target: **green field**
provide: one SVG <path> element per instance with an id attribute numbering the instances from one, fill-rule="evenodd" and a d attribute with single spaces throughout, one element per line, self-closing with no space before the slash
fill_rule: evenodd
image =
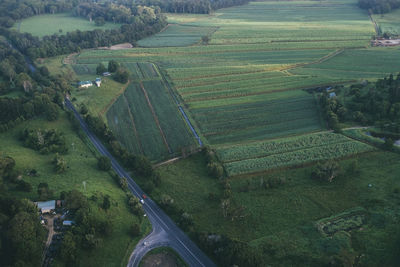
<path id="1" fill-rule="evenodd" d="M 195 145 L 194 140 L 179 111 L 171 95 L 163 81 L 159 79 L 159 74 L 154 65 L 150 63 L 125 63 L 134 79 L 143 81 L 135 82 L 131 82 L 127 89 L 123 93 L 108 110 L 106 114 L 108 125 L 115 134 L 120 142 L 130 151 L 135 154 L 143 154 L 153 161 L 158 161 L 179 155 L 184 148 L 190 147 Z"/>
<path id="2" fill-rule="evenodd" d="M 329 133 L 312 134 L 268 141 L 251 143 L 226 147 L 217 148 L 217 153 L 219 157 L 224 163 L 227 174 L 231 176 L 254 172 L 260 172 L 276 168 L 291 166 L 299 166 L 318 161 L 344 157 L 356 154 L 375 150 L 375 148 L 360 142 L 351 139 L 339 134 Z"/>
<path id="3" fill-rule="evenodd" d="M 373 15 L 374 20 L 377 22 L 378 26 L 380 29 L 381 33 L 388 33 L 396 35 L 400 35 L 400 9 L 396 9 L 398 10 L 391 11 L 390 13 Z"/>
<path id="4" fill-rule="evenodd" d="M 116 24 L 108 22 L 101 26 L 96 26 L 94 21 L 90 22 L 89 20 L 79 17 L 75 17 L 68 13 L 61 13 L 59 14 L 51 14 L 41 15 L 35 16 L 28 18 L 16 23 L 13 27 L 17 31 L 29 33 L 35 36 L 41 37 L 49 35 L 58 34 L 65 34 L 76 30 L 85 31 L 90 31 L 96 29 L 114 29 L 119 28 L 122 24 Z"/>
<path id="5" fill-rule="evenodd" d="M 112 205 L 106 216 L 112 218 L 113 228 L 112 234 L 108 237 L 104 238 L 103 245 L 92 251 L 82 250 L 79 252 L 77 266 L 116 266 L 126 265 L 129 256 L 134 247 L 141 237 L 133 239 L 129 234 L 129 226 L 133 223 L 138 223 L 138 218 L 131 213 L 128 208 L 126 195 L 114 181 L 108 173 L 98 170 L 97 164 L 97 160 L 94 155 L 76 134 L 67 118 L 63 112 L 58 121 L 50 122 L 44 119 L 37 119 L 25 122 L 21 125 L 7 132 L 0 135 L 0 155 L 5 155 L 10 156 L 16 160 L 16 169 L 22 173 L 22 179 L 30 183 L 34 189 L 29 193 L 20 192 L 10 188 L 13 196 L 28 198 L 36 201 L 38 197 L 37 191 L 37 187 L 40 183 L 44 182 L 48 184 L 50 189 L 54 191 L 54 197 L 57 199 L 62 191 L 67 191 L 75 189 L 83 192 L 86 196 L 90 197 L 95 194 L 106 194 L 110 196 Z M 69 152 L 63 156 L 67 163 L 67 172 L 59 174 L 54 171 L 54 167 L 51 162 L 54 157 L 54 154 L 43 155 L 38 152 L 23 146 L 22 142 L 18 140 L 19 132 L 26 127 L 32 128 L 49 129 L 55 128 L 64 133 L 68 146 Z M 34 168 L 38 172 L 38 176 L 34 177 L 26 175 L 27 171 Z M 143 219 L 142 228 L 144 232 L 148 223 Z M 83 183 L 86 183 L 85 189 Z"/>
<path id="6" fill-rule="evenodd" d="M 142 47 L 167 47 L 186 46 L 195 44 L 201 41 L 202 36 L 210 35 L 210 34 L 217 29 L 212 27 L 194 26 L 174 24 L 170 24 L 161 32 L 152 36 L 142 39 L 138 41 L 138 45 Z"/>
<path id="7" fill-rule="evenodd" d="M 172 165 L 164 166 L 159 169 L 164 179 L 158 192 L 170 195 L 174 200 L 175 205 L 192 215 L 198 231 L 223 234 L 248 243 L 256 249 L 260 249 L 267 262 L 274 266 L 322 266 L 305 260 L 340 253 L 333 249 L 338 245 L 332 236 L 327 238 L 319 234 L 314 224 L 319 220 L 359 206 L 366 208 L 370 215 L 370 219 L 361 230 L 354 229 L 350 232 L 353 246 L 357 253 L 362 253 L 370 266 L 396 266 L 396 260 L 392 257 L 397 254 L 393 241 L 393 234 L 398 235 L 396 231 L 397 221 L 391 216 L 398 216 L 398 194 L 395 188 L 400 188 L 398 177 L 399 155 L 386 152 L 374 152 L 361 155 L 357 157 L 360 173 L 347 175 L 345 171 L 355 158 L 340 161 L 344 173 L 331 183 L 324 183 L 310 179 L 312 167 L 292 169 L 251 176 L 230 179 L 234 201 L 245 207 L 245 219 L 232 221 L 228 218 L 223 218 L 219 200 L 209 200 L 209 193 L 221 194 L 217 180 L 208 176 L 204 158 L 200 154 Z M 260 179 L 266 180 L 279 176 L 287 182 L 278 188 L 263 189 L 260 185 Z"/>

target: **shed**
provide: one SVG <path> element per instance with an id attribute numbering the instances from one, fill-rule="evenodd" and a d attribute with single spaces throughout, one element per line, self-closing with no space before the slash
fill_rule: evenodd
<path id="1" fill-rule="evenodd" d="M 336 93 L 335 92 L 331 92 L 330 94 L 329 92 L 329 98 L 332 98 L 336 97 Z"/>
<path id="2" fill-rule="evenodd" d="M 63 226 L 71 226 L 75 224 L 75 221 L 70 220 L 66 220 L 64 221 L 63 222 Z"/>
<path id="3" fill-rule="evenodd" d="M 53 210 L 55 209 L 56 201 L 54 200 L 49 200 L 51 201 L 41 202 L 36 202 L 36 204 L 38 208 L 41 212 L 42 213 L 49 213 Z"/>
<path id="4" fill-rule="evenodd" d="M 100 87 L 101 85 L 101 78 L 96 78 L 95 83 L 97 87 Z"/>
<path id="5" fill-rule="evenodd" d="M 109 72 L 104 72 L 102 75 L 106 77 L 106 76 L 110 76 L 112 74 Z"/>
<path id="6" fill-rule="evenodd" d="M 83 88 L 87 88 L 92 86 L 94 84 L 90 81 L 82 81 L 78 83 L 78 87 Z"/>

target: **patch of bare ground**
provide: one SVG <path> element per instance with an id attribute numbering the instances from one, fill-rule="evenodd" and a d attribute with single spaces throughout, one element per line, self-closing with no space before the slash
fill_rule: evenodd
<path id="1" fill-rule="evenodd" d="M 174 256 L 167 252 L 164 251 L 156 254 L 147 255 L 143 260 L 141 266 L 146 267 L 178 267 L 178 265 L 176 261 Z"/>
<path id="2" fill-rule="evenodd" d="M 118 44 L 108 47 L 99 47 L 96 49 L 105 50 L 120 50 L 133 48 L 133 45 L 130 43 L 120 43 L 122 44 Z"/>
<path id="3" fill-rule="evenodd" d="M 400 46 L 400 39 L 376 39 L 371 41 L 371 46 L 389 47 L 392 46 Z"/>

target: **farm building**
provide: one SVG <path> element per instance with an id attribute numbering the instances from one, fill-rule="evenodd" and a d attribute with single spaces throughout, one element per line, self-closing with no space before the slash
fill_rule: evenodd
<path id="1" fill-rule="evenodd" d="M 75 222 L 71 220 L 67 220 L 63 221 L 63 226 L 73 226 L 71 225 L 75 224 Z"/>
<path id="2" fill-rule="evenodd" d="M 93 86 L 93 83 L 90 81 L 82 81 L 78 83 L 78 87 L 81 88 L 87 88 Z"/>
<path id="3" fill-rule="evenodd" d="M 101 85 L 101 78 L 96 78 L 95 83 L 97 87 L 100 87 Z"/>
<path id="4" fill-rule="evenodd" d="M 336 93 L 335 92 L 331 92 L 330 94 L 329 92 L 329 98 L 332 98 L 336 97 Z"/>
<path id="5" fill-rule="evenodd" d="M 51 211 L 55 209 L 56 203 L 56 201 L 54 200 L 49 200 L 51 201 L 41 202 L 35 202 L 35 203 L 42 214 L 46 213 L 50 213 Z"/>

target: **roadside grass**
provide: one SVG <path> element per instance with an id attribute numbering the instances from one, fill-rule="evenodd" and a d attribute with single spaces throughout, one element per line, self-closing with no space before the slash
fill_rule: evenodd
<path id="1" fill-rule="evenodd" d="M 139 264 L 139 267 L 146 267 L 155 266 L 152 264 L 157 264 L 157 256 L 164 255 L 168 258 L 169 258 L 168 263 L 172 264 L 176 264 L 172 266 L 181 267 L 188 267 L 187 263 L 180 257 L 178 253 L 174 250 L 168 247 L 159 247 L 161 248 L 156 248 L 147 253 Z M 154 256 L 155 260 L 156 261 L 152 261 L 151 259 L 148 259 Z M 168 267 L 173 267 L 170 265 L 168 265 Z M 164 265 L 167 262 L 163 262 Z"/>
<path id="2" fill-rule="evenodd" d="M 97 29 L 112 29 L 119 28 L 122 24 L 116 24 L 107 22 L 102 26 L 96 26 L 94 21 L 90 22 L 90 21 L 81 17 L 75 17 L 69 13 L 61 13 L 57 14 L 48 14 L 35 16 L 28 18 L 16 23 L 13 27 L 13 29 L 32 34 L 34 36 L 42 37 L 48 35 L 58 34 L 60 35 L 77 30 L 85 31 L 89 31 Z"/>
<path id="3" fill-rule="evenodd" d="M 161 186 L 156 192 L 168 194 L 175 200 L 175 205 L 193 215 L 195 225 L 199 231 L 203 231 L 224 234 L 256 246 L 263 246 L 263 239 L 270 239 L 277 238 L 282 240 L 282 244 L 294 250 L 286 253 L 314 253 L 321 237 L 312 224 L 318 220 L 344 211 L 348 209 L 360 206 L 366 208 L 369 212 L 395 213 L 399 202 L 392 202 L 393 193 L 395 188 L 400 188 L 400 182 L 398 178 L 400 163 L 400 156 L 394 153 L 386 152 L 372 152 L 349 159 L 345 159 L 339 162 L 344 172 L 331 183 L 313 180 L 310 177 L 313 166 L 265 173 L 253 176 L 242 176 L 231 179 L 232 192 L 234 201 L 245 208 L 246 217 L 242 220 L 232 222 L 229 218 L 223 218 L 219 200 L 212 201 L 207 199 L 207 194 L 211 192 L 220 193 L 218 181 L 207 176 L 204 157 L 199 154 L 170 165 L 159 167 L 163 178 Z M 266 181 L 274 177 L 280 177 L 286 180 L 285 184 L 276 188 L 262 189 L 260 185 L 261 178 Z M 372 238 L 376 235 L 380 235 L 380 228 L 369 224 L 366 238 Z M 355 159 L 359 162 L 359 173 L 350 174 L 345 172 Z M 378 247 L 385 244 L 380 240 L 373 246 Z M 250 188 L 247 192 L 243 190 L 249 183 Z M 382 207 L 386 205 L 388 208 L 383 212 Z"/>
<path id="4" fill-rule="evenodd" d="M 52 123 L 40 118 L 28 121 L 5 133 L 0 133 L 0 146 L 1 154 L 13 157 L 16 162 L 16 169 L 22 173 L 22 179 L 30 183 L 33 188 L 32 192 L 26 193 L 10 188 L 13 195 L 19 198 L 28 198 L 32 200 L 37 200 L 38 196 L 37 191 L 38 184 L 44 182 L 48 184 L 50 189 L 54 191 L 54 199 L 58 199 L 61 192 L 75 189 L 80 191 L 89 197 L 97 193 L 110 196 L 112 201 L 111 209 L 107 213 L 113 223 L 113 229 L 112 234 L 108 237 L 104 238 L 102 245 L 95 250 L 91 251 L 81 250 L 79 256 L 79 262 L 78 266 L 115 266 L 126 265 L 127 261 L 124 255 L 132 252 L 133 247 L 141 237 L 135 238 L 131 238 L 129 231 L 130 224 L 139 223 L 138 218 L 129 211 L 125 194 L 113 180 L 108 173 L 99 171 L 97 167 L 97 160 L 85 144 L 81 140 L 74 131 L 64 112 L 61 112 L 60 119 Z M 68 169 L 65 173 L 59 174 L 55 172 L 51 163 L 55 154 L 43 155 L 29 148 L 24 147 L 22 143 L 18 139 L 18 133 L 26 127 L 31 127 L 44 129 L 53 128 L 57 129 L 63 132 L 66 138 L 69 150 L 66 155 L 62 155 L 67 162 Z M 38 177 L 31 177 L 25 174 L 29 169 L 36 169 L 39 175 Z M 148 231 L 145 226 L 148 220 L 142 220 L 142 234 Z"/>

